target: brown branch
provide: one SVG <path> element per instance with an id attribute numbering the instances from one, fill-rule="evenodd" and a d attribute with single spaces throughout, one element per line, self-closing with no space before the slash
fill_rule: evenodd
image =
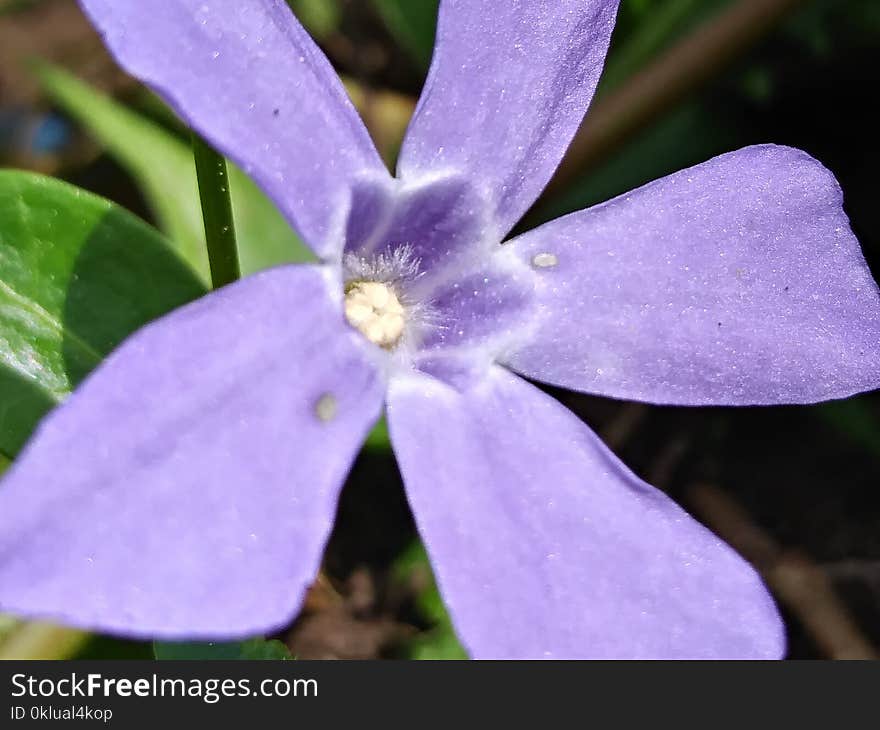
<path id="1" fill-rule="evenodd" d="M 627 402 L 620 406 L 614 418 L 602 429 L 601 434 L 602 439 L 608 447 L 615 451 L 619 450 L 638 430 L 647 418 L 649 410 L 645 403 Z"/>
<path id="2" fill-rule="evenodd" d="M 673 46 L 616 90 L 597 100 L 574 139 L 565 158 L 545 191 L 545 197 L 554 195 L 623 144 L 636 132 L 656 119 L 705 83 L 759 41 L 804 0 L 738 0 L 706 22 Z"/>
<path id="3" fill-rule="evenodd" d="M 728 494 L 717 487 L 700 483 L 689 490 L 688 500 L 697 514 L 721 537 L 735 549 L 758 570 L 773 593 L 798 619 L 826 656 L 833 659 L 877 659 L 879 654 L 863 635 L 846 607 L 837 595 L 829 576 L 804 554 L 784 549 L 769 535 L 756 525 L 744 509 Z"/>
<path id="4" fill-rule="evenodd" d="M 641 129 L 653 122 L 707 82 L 764 37 L 805 0 L 737 0 L 679 41 L 614 91 L 597 99 L 574 138 L 564 159 L 544 192 L 542 199 L 550 198 L 616 150 Z M 355 81 L 347 80 L 347 86 L 356 106 L 368 116 L 368 126 L 386 160 L 394 156 L 415 104 L 412 98 L 392 92 L 369 93 Z"/>

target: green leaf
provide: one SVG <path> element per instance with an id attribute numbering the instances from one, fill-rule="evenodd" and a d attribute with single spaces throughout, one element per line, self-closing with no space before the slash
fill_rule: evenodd
<path id="1" fill-rule="evenodd" d="M 400 46 L 404 49 L 425 69 L 429 66 L 434 42 L 439 2 L 438 0 L 420 0 L 416 2 L 412 0 L 373 0 L 373 3 L 388 29 Z"/>
<path id="2" fill-rule="evenodd" d="M 13 170 L 0 170 L 0 411 L 0 452 L 13 457 L 29 436 L 39 419 L 65 396 L 127 335 L 147 322 L 205 293 L 205 287 L 162 237 L 143 221 L 108 201 L 54 179 Z"/>
<path id="3" fill-rule="evenodd" d="M 429 630 L 412 640 L 407 647 L 408 658 L 429 660 L 450 659 L 464 659 L 468 658 L 457 637 L 436 584 L 428 556 L 421 542 L 416 540 L 398 558 L 393 568 L 393 576 L 397 582 L 421 585 L 415 605 L 424 618 L 432 625 Z"/>
<path id="4" fill-rule="evenodd" d="M 364 444 L 364 449 L 371 451 L 388 451 L 391 446 L 389 433 L 386 418 L 383 416 L 374 426 L 368 435 Z"/>
<path id="5" fill-rule="evenodd" d="M 198 135 L 192 134 L 192 146 L 196 169 L 203 220 L 205 225 L 206 243 L 210 267 L 212 287 L 217 288 L 230 284 L 241 278 L 241 273 L 236 240 L 227 163 L 226 159 Z"/>
<path id="6" fill-rule="evenodd" d="M 258 638 L 246 641 L 241 644 L 241 659 L 260 660 L 290 660 L 294 658 L 285 644 L 277 640 L 267 640 Z"/>
<path id="7" fill-rule="evenodd" d="M 182 256 L 208 285 L 210 281 L 206 248 L 193 159 L 189 146 L 156 124 L 119 104 L 62 69 L 41 63 L 34 67 L 42 85 L 55 102 L 85 127 L 132 176 L 142 190 L 161 230 L 167 234 Z"/>
<path id="8" fill-rule="evenodd" d="M 299 238 L 269 198 L 263 194 L 245 173 L 230 163 L 229 168 L 230 187 L 242 275 L 247 275 L 263 269 L 286 263 L 313 262 L 317 260 L 314 255 Z"/>
<path id="9" fill-rule="evenodd" d="M 91 634 L 75 654 L 70 658 L 78 660 L 122 660 L 126 659 L 151 660 L 155 658 L 152 642 L 128 640 L 107 635 Z"/>
<path id="10" fill-rule="evenodd" d="M 656 7 L 652 4 L 642 8 L 630 7 L 630 12 L 636 12 L 640 17 L 635 29 L 620 43 L 615 43 L 609 56 L 601 80 L 602 90 L 607 90 L 618 86 L 637 71 L 660 50 L 668 44 L 698 13 L 706 8 L 706 0 L 668 0 Z"/>
<path id="11" fill-rule="evenodd" d="M 39 64 L 36 70 L 48 94 L 69 114 L 82 124 L 132 176 L 143 192 L 162 230 L 174 241 L 181 253 L 207 285 L 210 279 L 205 237 L 194 164 L 189 142 L 101 93 L 60 68 Z M 316 258 L 301 241 L 274 205 L 241 170 L 229 164 L 229 177 L 240 263 L 243 275 L 283 263 L 312 261 Z"/>
<path id="12" fill-rule="evenodd" d="M 338 0 L 288 0 L 288 4 L 302 24 L 315 39 L 320 41 L 338 29 L 342 14 Z"/>
<path id="13" fill-rule="evenodd" d="M 880 419 L 870 405 L 868 399 L 864 397 L 832 401 L 815 406 L 812 411 L 840 432 L 850 440 L 876 455 L 880 457 Z"/>
<path id="14" fill-rule="evenodd" d="M 281 641 L 257 638 L 240 642 L 211 642 L 207 643 L 189 642 L 153 642 L 155 659 L 164 660 L 289 660 L 293 658 L 286 646 Z"/>

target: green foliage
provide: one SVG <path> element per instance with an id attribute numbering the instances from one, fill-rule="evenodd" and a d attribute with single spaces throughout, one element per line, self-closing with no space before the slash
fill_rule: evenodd
<path id="1" fill-rule="evenodd" d="M 381 451 L 387 451 L 390 447 L 390 438 L 388 430 L 387 422 L 384 415 L 375 425 L 367 437 L 364 447 L 366 450 Z"/>
<path id="2" fill-rule="evenodd" d="M 373 0 L 374 5 L 389 31 L 401 47 L 406 50 L 421 67 L 426 69 L 430 62 L 433 48 L 438 9 L 438 0 Z"/>
<path id="3" fill-rule="evenodd" d="M 165 232 L 181 254 L 206 285 L 210 282 L 207 255 L 193 159 L 188 146 L 151 121 L 120 105 L 60 68 L 39 64 L 35 68 L 39 78 L 49 95 L 68 113 L 83 125 L 133 177 L 143 192 L 161 230 Z"/>
<path id="4" fill-rule="evenodd" d="M 292 660 L 293 658 L 286 646 L 281 641 L 257 638 L 239 642 L 210 642 L 206 643 L 190 642 L 154 642 L 153 647 L 155 658 L 162 660 Z"/>
<path id="5" fill-rule="evenodd" d="M 139 185 L 163 228 L 172 239 L 187 242 L 177 248 L 207 285 L 210 278 L 195 168 L 190 147 L 175 134 L 98 92 L 61 69 L 40 64 L 37 71 L 48 92 L 64 109 L 86 127 L 128 171 Z M 313 257 L 272 203 L 240 169 L 229 163 L 228 171 L 242 276 L 285 262 L 314 261 Z M 389 449 L 387 429 L 381 421 L 368 437 L 367 446 L 373 449 Z M 0 393 L 3 374 L 0 370 Z"/>
<path id="6" fill-rule="evenodd" d="M 880 458 L 880 420 L 875 409 L 871 408 L 869 395 L 858 398 L 828 402 L 813 407 L 813 412 L 851 441 Z"/>
<path id="7" fill-rule="evenodd" d="M 455 659 L 467 659 L 467 654 L 459 642 L 436 584 L 428 556 L 421 542 L 416 540 L 398 559 L 393 568 L 393 574 L 396 581 L 420 585 L 416 604 L 423 618 L 431 624 L 431 629 L 409 643 L 407 650 L 408 658 L 424 660 Z"/>
<path id="8" fill-rule="evenodd" d="M 192 134 L 192 149 L 195 162 L 210 268 L 212 287 L 217 288 L 232 283 L 241 277 L 229 184 L 228 168 L 225 158 L 197 135 Z"/>
<path id="9" fill-rule="evenodd" d="M 338 0 L 288 0 L 288 4 L 302 24 L 315 39 L 320 41 L 337 29 L 341 19 L 341 9 Z"/>
<path id="10" fill-rule="evenodd" d="M 655 0 L 631 0 L 623 3 L 621 10 L 621 26 L 624 31 L 617 33 L 602 78 L 602 89 L 606 90 L 617 86 L 637 71 L 683 30 L 690 23 L 694 21 L 697 11 L 706 9 L 706 0 L 666 0 L 659 3 Z"/>
<path id="11" fill-rule="evenodd" d="M 794 16 L 785 29 L 788 36 L 808 49 L 815 56 L 826 57 L 839 50 L 848 51 L 855 47 L 862 46 L 876 47 L 880 31 L 880 4 L 874 0 L 815 0 L 804 4 L 803 10 Z"/>
<path id="12" fill-rule="evenodd" d="M 530 223 L 536 224 L 603 202 L 659 178 L 684 168 L 697 164 L 737 146 L 735 132 L 730 126 L 719 122 L 698 102 L 691 102 L 678 108 L 624 147 L 615 155 L 571 184 L 566 191 L 544 204 Z"/>
<path id="13" fill-rule="evenodd" d="M 42 64 L 37 67 L 39 76 L 46 90 L 61 107 L 83 125 L 132 176 L 143 192 L 161 228 L 176 245 L 183 256 L 207 285 L 210 279 L 205 237 L 194 164 L 190 144 L 173 133 L 99 92 L 61 69 Z M 240 262 L 243 276 L 281 263 L 313 261 L 314 257 L 301 241 L 274 205 L 243 172 L 233 165 L 229 165 L 229 177 Z"/>
<path id="14" fill-rule="evenodd" d="M 83 645 L 70 658 L 78 660 L 150 660 L 155 659 L 152 642 L 127 640 L 105 635 L 94 634 L 89 636 Z"/>
<path id="15" fill-rule="evenodd" d="M 0 171 L 0 405 L 0 451 L 14 457 L 41 417 L 62 398 L 133 330 L 206 292 L 204 287 L 190 269 L 156 231 L 131 214 L 108 201 L 54 179 L 20 171 Z"/>

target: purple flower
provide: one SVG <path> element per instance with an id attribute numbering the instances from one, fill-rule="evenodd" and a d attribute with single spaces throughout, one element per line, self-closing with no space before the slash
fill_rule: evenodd
<path id="1" fill-rule="evenodd" d="M 387 173 L 329 64 L 280 0 L 81 0 L 120 63 L 159 92 L 190 124 L 254 176 L 322 261 L 264 271 L 187 306 L 134 334 L 42 425 L 0 489 L 0 603 L 5 610 L 128 635 L 170 638 L 237 637 L 273 630 L 291 619 L 317 570 L 346 471 L 383 405 L 413 511 L 459 635 L 474 657 L 780 657 L 784 628 L 761 581 L 747 564 L 660 492 L 638 479 L 570 412 L 519 376 L 606 396 L 677 405 L 807 403 L 848 395 L 880 385 L 880 298 L 841 206 L 841 191 L 830 173 L 804 153 L 777 145 L 745 148 L 666 178 L 592 209 L 575 213 L 499 245 L 551 176 L 591 100 L 609 42 L 618 0 L 443 0 L 434 63 L 401 152 L 396 179 Z"/>

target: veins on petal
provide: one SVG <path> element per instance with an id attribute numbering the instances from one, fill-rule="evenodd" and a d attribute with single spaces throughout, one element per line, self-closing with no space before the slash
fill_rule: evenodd
<path id="1" fill-rule="evenodd" d="M 467 182 L 455 177 L 448 177 L 411 186 L 386 186 L 366 181 L 355 190 L 347 215 L 342 272 L 343 309 L 348 323 L 404 367 L 418 369 L 422 353 L 453 350 L 469 361 L 490 362 L 529 326 L 533 271 L 503 250 L 494 227 L 485 217 L 485 204 Z"/>

